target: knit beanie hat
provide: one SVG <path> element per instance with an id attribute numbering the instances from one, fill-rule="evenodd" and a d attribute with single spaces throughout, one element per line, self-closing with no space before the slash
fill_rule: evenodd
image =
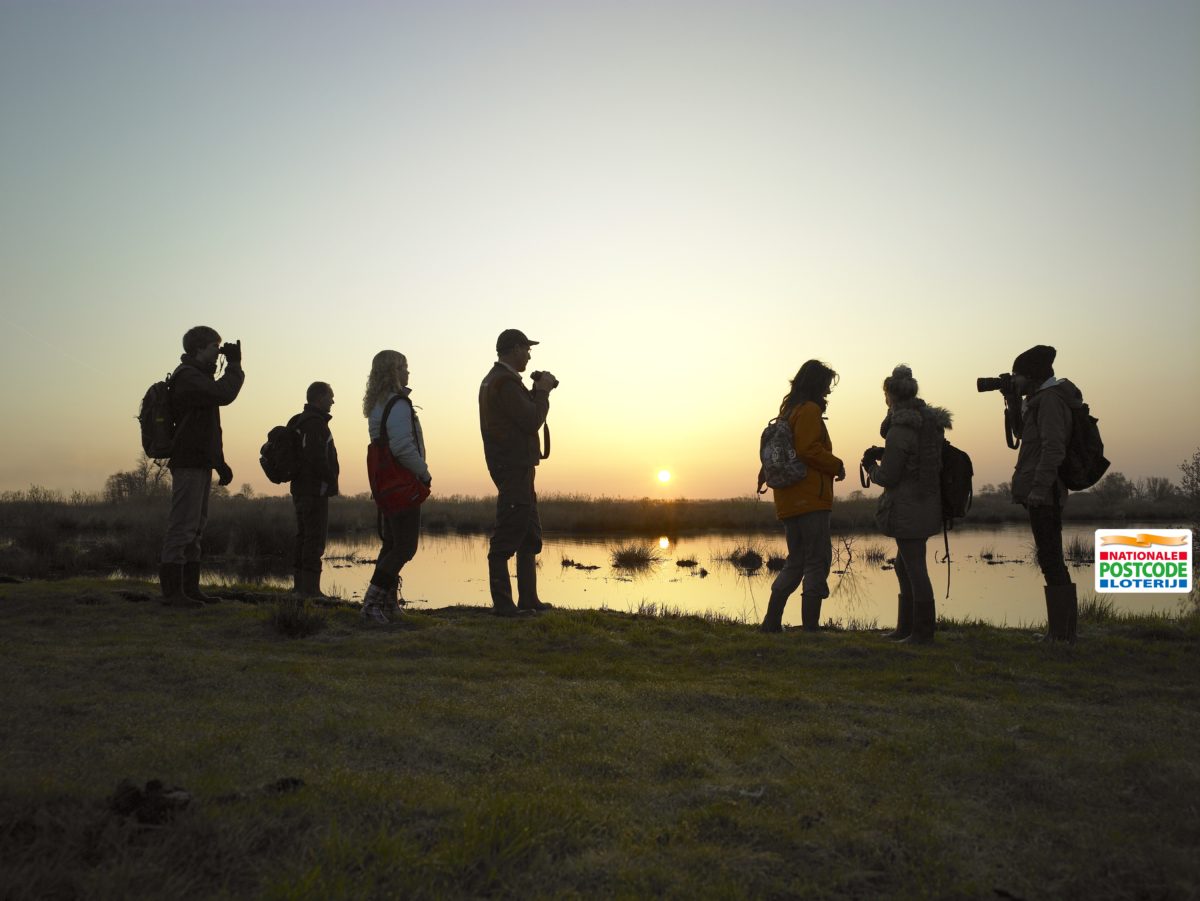
<path id="1" fill-rule="evenodd" d="M 1027 350 L 1016 357 L 1012 366 L 1013 375 L 1022 375 L 1040 384 L 1053 376 L 1053 364 L 1056 354 L 1055 347 L 1044 345 L 1037 345 Z"/>

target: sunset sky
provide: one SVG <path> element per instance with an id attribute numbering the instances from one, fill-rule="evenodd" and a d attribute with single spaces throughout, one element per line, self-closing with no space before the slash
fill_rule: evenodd
<path id="1" fill-rule="evenodd" d="M 241 398 L 224 412 L 227 456 L 240 483 L 275 494 L 256 463 L 266 432 L 298 410 L 309 381 L 330 381 L 345 493 L 365 491 L 366 425 L 359 406 L 372 354 L 387 347 L 407 354 L 437 493 L 487 493 L 475 398 L 501 329 L 516 326 L 538 341 L 530 368 L 551 369 L 562 382 L 552 399 L 553 456 L 539 471 L 540 490 L 631 497 L 726 497 L 753 493 L 759 434 L 801 362 L 817 356 L 842 374 L 827 415 L 835 451 L 852 463 L 878 438 L 882 379 L 898 361 L 912 365 L 925 397 L 955 413 L 954 441 L 974 457 L 978 484 L 1007 480 L 1016 455 L 1004 446 L 1000 397 L 975 393 L 975 377 L 1006 372 L 1017 353 L 1038 342 L 1058 347 L 1057 373 L 1077 382 L 1100 419 L 1113 467 L 1131 477 L 1169 475 L 1199 446 L 1200 361 L 1200 6 L 1196 0 L 937 2 L 284 2 L 19 2 L 0 0 L 0 290 L 4 338 L 0 491 L 38 485 L 91 492 L 138 457 L 137 405 L 146 387 L 177 365 L 182 332 L 203 323 L 243 343 L 247 376 Z"/>

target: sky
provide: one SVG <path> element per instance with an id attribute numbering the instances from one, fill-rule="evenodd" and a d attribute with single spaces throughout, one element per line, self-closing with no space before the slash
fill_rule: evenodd
<path id="1" fill-rule="evenodd" d="M 362 395 L 373 354 L 388 347 L 406 354 L 437 494 L 491 494 L 478 431 L 477 392 L 501 329 L 517 327 L 539 342 L 530 365 L 560 378 L 551 402 L 552 457 L 539 468 L 539 490 L 592 496 L 728 498 L 753 494 L 759 434 L 803 361 L 822 358 L 841 374 L 827 413 L 834 450 L 851 464 L 878 438 L 882 379 L 901 361 L 912 366 L 925 398 L 955 414 L 951 439 L 974 457 L 977 485 L 1008 480 L 1016 454 L 1004 445 L 1001 398 L 975 392 L 975 378 L 1007 372 L 1016 354 L 1037 343 L 1057 347 L 1056 374 L 1076 381 L 1099 419 L 1114 472 L 1174 478 L 1199 444 L 1200 365 L 1194 347 L 1200 327 L 1200 0 L 816 2 L 484 2 L 0 0 L 0 287 L 3 385 L 0 487 L 100 491 L 108 474 L 133 467 L 140 450 L 135 414 L 145 388 L 177 365 L 183 331 L 202 323 L 243 344 L 246 384 L 223 414 L 226 454 L 239 484 L 277 495 L 256 462 L 267 431 L 299 410 L 310 381 L 331 382 L 344 494 L 366 491 Z"/>

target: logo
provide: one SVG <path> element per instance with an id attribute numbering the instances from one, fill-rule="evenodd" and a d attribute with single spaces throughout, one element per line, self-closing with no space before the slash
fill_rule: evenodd
<path id="1" fill-rule="evenodd" d="M 1193 560 L 1192 532 L 1185 529 L 1137 530 L 1098 529 L 1095 533 L 1095 589 L 1098 593 L 1131 592 L 1188 593 L 1192 588 Z"/>

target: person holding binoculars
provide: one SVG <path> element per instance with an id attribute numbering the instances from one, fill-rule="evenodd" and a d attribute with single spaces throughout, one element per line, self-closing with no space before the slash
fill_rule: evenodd
<path id="1" fill-rule="evenodd" d="M 885 489 L 877 505 L 876 523 L 882 532 L 896 540 L 895 572 L 899 583 L 897 626 L 887 637 L 906 643 L 927 643 L 933 641 L 936 617 L 935 601 L 927 563 L 927 539 L 942 528 L 940 472 L 944 432 L 951 428 L 952 415 L 943 408 L 931 406 L 918 397 L 919 386 L 909 367 L 901 363 L 882 383 L 888 412 L 879 429 L 886 445 L 868 449 L 860 464 L 872 481 Z"/>
<path id="2" fill-rule="evenodd" d="M 497 360 L 482 382 L 478 396 L 481 432 L 487 469 L 498 491 L 496 522 L 488 553 L 489 585 L 495 615 L 508 617 L 549 609 L 553 606 L 540 600 L 537 589 L 537 555 L 542 547 L 542 534 L 535 487 L 536 466 L 549 455 L 549 434 L 546 428 L 550 392 L 558 386 L 558 380 L 548 372 L 532 372 L 532 389 L 526 389 L 521 377 L 530 360 L 532 346 L 538 344 L 518 329 L 506 329 L 499 335 L 496 344 Z M 518 602 L 514 604 L 507 559 L 516 554 Z M 545 452 L 539 448 L 539 429 L 545 436 Z"/>
<path id="3" fill-rule="evenodd" d="M 190 608 L 221 600 L 201 592 L 199 585 L 203 530 L 207 520 L 212 474 L 215 469 L 222 487 L 231 484 L 234 475 L 224 459 L 220 409 L 236 400 L 244 381 L 240 341 L 223 344 L 217 331 L 204 325 L 187 330 L 182 340 L 184 352 L 168 383 L 175 432 L 168 464 L 172 477 L 172 501 L 161 553 L 160 580 L 164 605 Z M 219 380 L 216 376 L 218 357 L 225 358 L 225 370 Z"/>

